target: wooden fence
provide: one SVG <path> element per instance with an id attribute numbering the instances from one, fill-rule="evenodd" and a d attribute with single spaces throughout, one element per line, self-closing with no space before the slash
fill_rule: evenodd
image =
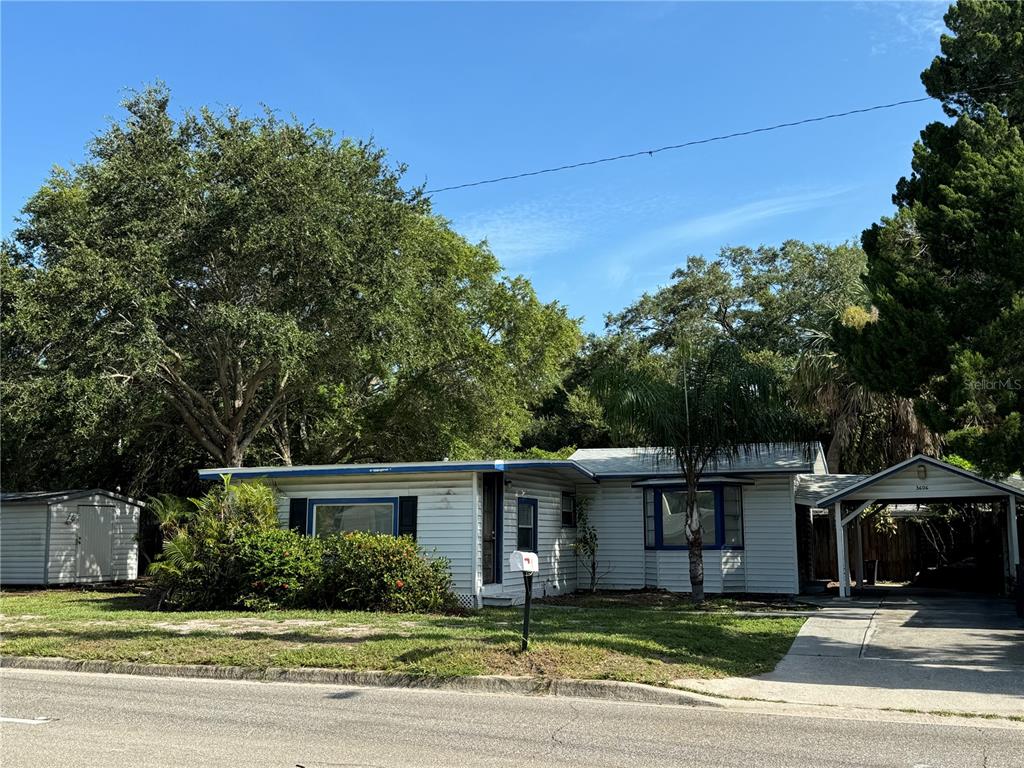
<path id="1" fill-rule="evenodd" d="M 894 531 L 877 530 L 869 519 L 862 523 L 864 561 L 878 560 L 877 578 L 881 581 L 910 582 L 918 572 L 940 564 L 937 551 L 929 541 L 922 526 L 912 520 L 898 519 Z M 952 563 L 970 557 L 989 559 L 1002 556 L 1002 512 L 985 513 L 979 512 L 955 523 L 950 531 L 943 529 L 944 538 L 951 544 L 946 554 L 947 561 Z M 817 579 L 837 579 L 835 529 L 833 516 L 816 515 L 813 524 L 813 577 Z M 851 569 L 855 556 L 855 532 L 851 523 L 847 536 L 850 552 Z"/>

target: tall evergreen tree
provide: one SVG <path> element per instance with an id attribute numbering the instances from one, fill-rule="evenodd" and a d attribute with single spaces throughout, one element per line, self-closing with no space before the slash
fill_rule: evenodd
<path id="1" fill-rule="evenodd" d="M 898 211 L 865 231 L 862 240 L 869 264 L 865 282 L 877 311 L 877 319 L 860 327 L 836 328 L 854 376 L 875 390 L 915 397 L 919 412 L 931 427 L 947 434 L 953 447 L 991 473 L 1006 473 L 1024 468 L 1024 359 L 1019 342 L 1024 310 L 1024 146 L 1020 131 L 1024 90 L 1021 59 L 1024 13 L 1018 3 L 962 2 L 950 8 L 945 20 L 956 35 L 942 37 L 942 51 L 922 77 L 930 94 L 940 99 L 954 122 L 928 124 L 915 147 L 911 175 L 899 180 L 893 199 Z"/>

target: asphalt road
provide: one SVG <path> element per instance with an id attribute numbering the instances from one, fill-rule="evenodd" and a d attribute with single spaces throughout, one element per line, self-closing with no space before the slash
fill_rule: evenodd
<path id="1" fill-rule="evenodd" d="M 910 723 L 894 715 L 888 721 L 784 715 L 774 713 L 620 703 L 591 700 L 272 683 L 256 683 L 5 670 L 0 673 L 0 759 L 3 768 L 58 766 L 391 766 L 676 766 L 680 765 L 809 768 L 848 766 L 906 766 L 910 768 L 1024 766 L 1024 729 L 1012 724 L 1002 727 L 992 721 Z"/>

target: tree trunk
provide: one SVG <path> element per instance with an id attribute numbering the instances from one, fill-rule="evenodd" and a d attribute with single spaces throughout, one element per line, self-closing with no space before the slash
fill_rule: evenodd
<path id="1" fill-rule="evenodd" d="M 703 603 L 705 598 L 704 585 L 703 542 L 699 532 L 689 541 L 689 572 L 692 601 L 696 604 Z"/>
<path id="2" fill-rule="evenodd" d="M 700 518 L 697 503 L 698 499 L 695 481 L 688 484 L 687 495 L 687 524 L 686 528 L 688 548 L 689 574 L 691 589 L 691 597 L 694 604 L 704 603 L 704 574 L 702 533 L 700 529 Z"/>
<path id="3" fill-rule="evenodd" d="M 590 559 L 590 592 L 595 594 L 597 586 L 597 565 L 596 556 L 592 555 Z"/>
<path id="4" fill-rule="evenodd" d="M 241 467 L 244 453 L 239 444 L 236 436 L 231 436 L 225 442 L 224 451 L 225 467 Z"/>

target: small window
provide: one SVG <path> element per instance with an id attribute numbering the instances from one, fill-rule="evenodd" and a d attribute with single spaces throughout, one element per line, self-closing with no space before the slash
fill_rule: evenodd
<path id="1" fill-rule="evenodd" d="M 576 514 L 576 498 L 574 494 L 566 492 L 561 493 L 561 518 L 563 527 L 576 527 L 577 523 Z"/>
<path id="2" fill-rule="evenodd" d="M 517 549 L 521 551 L 529 551 L 536 552 L 537 548 L 536 514 L 537 510 L 537 503 L 535 499 L 519 498 L 517 505 Z"/>
<path id="3" fill-rule="evenodd" d="M 656 547 L 656 542 L 654 491 L 652 488 L 644 488 L 644 514 L 645 536 L 645 547 Z"/>
<path id="4" fill-rule="evenodd" d="M 735 486 L 724 486 L 723 491 L 724 523 L 724 534 L 723 545 L 730 547 L 743 547 L 743 521 L 742 498 L 742 488 Z"/>
<path id="5" fill-rule="evenodd" d="M 348 503 L 340 501 L 314 505 L 313 522 L 313 535 L 318 536 L 359 531 L 374 533 L 394 534 L 395 503 L 389 501 L 355 502 Z"/>

